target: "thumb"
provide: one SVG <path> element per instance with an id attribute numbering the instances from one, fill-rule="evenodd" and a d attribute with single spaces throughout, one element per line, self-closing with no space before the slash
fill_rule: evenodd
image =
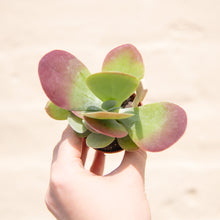
<path id="1" fill-rule="evenodd" d="M 75 165 L 80 166 L 82 166 L 81 153 L 82 155 L 82 139 L 77 136 L 70 126 L 68 126 L 64 131 L 63 133 L 60 141 L 55 148 L 53 154 L 52 166 L 54 166 L 57 168 L 61 169 L 65 167 L 74 167 Z"/>
<path id="2" fill-rule="evenodd" d="M 133 152 L 130 152 L 126 151 L 124 155 L 123 159 L 118 169 L 121 171 L 128 170 L 133 170 L 134 172 L 138 172 L 138 174 L 142 177 L 143 181 L 145 177 L 145 168 L 147 157 L 147 152 L 140 149 L 137 150 Z"/>

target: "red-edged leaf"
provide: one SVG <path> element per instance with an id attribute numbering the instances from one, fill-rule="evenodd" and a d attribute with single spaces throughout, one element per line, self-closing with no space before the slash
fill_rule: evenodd
<path id="1" fill-rule="evenodd" d="M 86 122 L 92 129 L 98 133 L 100 133 L 107 136 L 114 137 L 123 137 L 127 135 L 128 133 L 123 125 L 122 125 L 115 120 L 107 120 L 95 119 L 84 116 L 84 118 Z"/>
<path id="2" fill-rule="evenodd" d="M 186 128 L 187 120 L 186 113 L 182 108 L 177 105 L 170 103 L 164 102 L 156 103 L 143 106 L 135 108 L 125 109 L 124 112 L 132 113 L 136 115 L 126 119 L 120 120 L 126 127 L 131 138 L 139 147 L 145 150 L 155 152 L 164 150 L 169 147 L 177 141 L 183 134 Z"/>
<path id="3" fill-rule="evenodd" d="M 144 75 L 144 66 L 141 54 L 139 52 L 133 45 L 129 44 L 125 44 L 115 48 L 108 53 L 104 60 L 102 70 L 103 72 L 110 71 L 116 71 L 126 73 L 135 76 L 139 81 Z"/>
<path id="4" fill-rule="evenodd" d="M 85 82 L 85 80 L 90 74 L 90 73 L 84 64 L 79 61 L 76 57 L 69 53 L 65 51 L 59 50 L 54 50 L 44 56 L 40 61 L 38 70 L 41 84 L 46 94 L 51 101 L 58 106 L 65 109 L 70 110 L 86 110 L 89 106 L 94 105 L 101 106 L 101 101 L 90 91 Z"/>

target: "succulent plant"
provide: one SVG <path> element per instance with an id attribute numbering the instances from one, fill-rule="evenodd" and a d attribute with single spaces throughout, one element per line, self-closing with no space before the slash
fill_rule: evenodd
<path id="1" fill-rule="evenodd" d="M 144 75 L 144 64 L 140 53 L 132 44 L 126 44 L 115 48 L 108 53 L 104 60 L 102 68 L 102 72 L 91 74 L 85 65 L 74 56 L 66 51 L 58 50 L 51 51 L 40 60 L 39 67 L 39 76 L 43 89 L 50 100 L 46 106 L 46 112 L 53 118 L 59 120 L 67 120 L 72 129 L 81 137 L 86 138 L 86 142 L 88 146 L 99 150 L 107 151 L 111 150 L 116 151 L 123 149 L 129 151 L 133 151 L 139 148 L 147 151 L 156 152 L 161 151 L 169 147 L 177 141 L 183 134 L 186 128 L 187 120 L 186 113 L 182 108 L 175 104 L 167 102 L 162 102 L 151 104 L 142 105 L 141 103 L 147 92 L 143 87 L 141 80 Z"/>

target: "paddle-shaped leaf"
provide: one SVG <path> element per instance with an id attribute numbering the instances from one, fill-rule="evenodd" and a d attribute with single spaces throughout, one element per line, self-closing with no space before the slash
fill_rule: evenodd
<path id="1" fill-rule="evenodd" d="M 87 137 L 91 132 L 88 130 L 87 130 L 83 133 L 77 133 L 75 130 L 75 134 L 76 133 L 78 137 L 83 138 Z"/>
<path id="2" fill-rule="evenodd" d="M 119 144 L 121 148 L 127 151 L 134 151 L 138 149 L 138 146 L 133 142 L 129 136 L 128 134 L 126 137 L 116 139 L 118 140 L 118 144 Z"/>
<path id="3" fill-rule="evenodd" d="M 83 119 L 82 121 L 84 125 L 89 131 L 93 133 L 97 133 L 93 128 L 92 129 L 90 125 L 89 127 L 89 124 Z"/>
<path id="4" fill-rule="evenodd" d="M 87 79 L 86 81 L 88 86 L 93 93 L 100 99 L 104 102 L 108 100 L 116 100 L 117 102 L 117 106 L 120 106 L 122 102 L 128 98 L 136 89 L 138 85 L 139 82 L 136 77 L 124 73 L 114 72 L 109 73 L 107 72 L 101 72 L 103 73 L 98 73 L 90 75 Z"/>
<path id="5" fill-rule="evenodd" d="M 112 137 L 106 136 L 102 134 L 98 134 L 92 133 L 91 134 L 90 133 L 86 139 L 86 142 L 87 146 L 94 148 L 102 148 L 107 146 L 113 142 L 114 140 L 114 138 Z"/>
<path id="6" fill-rule="evenodd" d="M 82 119 L 77 117 L 77 116 L 71 113 L 68 117 L 68 120 L 69 124 L 72 128 L 72 129 L 78 133 L 82 134 L 86 132 L 87 129 L 86 128 L 82 122 Z"/>
<path id="7" fill-rule="evenodd" d="M 129 135 L 136 145 L 145 150 L 154 152 L 161 151 L 169 147 L 177 141 L 183 134 L 185 130 L 187 122 L 186 113 L 182 108 L 177 105 L 171 103 L 164 102 L 160 103 L 151 104 L 147 105 L 136 108 L 125 109 L 124 112 L 134 113 L 135 115 L 129 118 L 120 120 L 127 128 Z"/>
<path id="8" fill-rule="evenodd" d="M 84 64 L 71 54 L 67 52 L 59 50 L 55 50 L 45 55 L 40 61 L 38 70 L 41 84 L 46 94 L 51 101 L 56 105 L 62 108 L 69 110 L 86 110 L 89 106 L 93 105 L 100 106 L 101 102 L 88 88 L 84 80 L 90 75 L 90 73 Z"/>
<path id="9" fill-rule="evenodd" d="M 51 101 L 47 101 L 49 102 L 47 103 L 45 109 L 49 116 L 53 118 L 53 119 L 60 120 L 66 120 L 70 113 L 69 111 L 61 108 L 57 106 L 53 103 Z"/>
<path id="10" fill-rule="evenodd" d="M 85 110 L 87 111 L 71 111 L 73 114 L 82 119 L 83 119 L 83 117 L 84 113 L 89 112 L 93 112 L 104 111 L 100 108 L 95 106 L 90 106 Z"/>
<path id="11" fill-rule="evenodd" d="M 121 72 L 133 75 L 134 76 L 139 80 L 144 77 L 144 66 L 142 58 L 140 53 L 139 52 L 133 45 L 129 44 L 125 44 L 115 48 L 108 53 L 104 60 L 102 70 L 103 72 L 108 71 L 114 71 Z"/>
<path id="12" fill-rule="evenodd" d="M 100 133 L 104 135 L 110 136 L 113 137 L 118 137 L 120 138 L 126 136 L 128 133 L 123 125 L 122 125 L 115 120 L 111 120 L 107 119 L 108 120 L 95 119 L 84 116 L 85 121 L 95 132 Z"/>
<path id="13" fill-rule="evenodd" d="M 117 101 L 115 100 L 108 100 L 104 102 L 101 107 L 106 110 L 112 109 L 113 107 L 117 106 Z"/>
<path id="14" fill-rule="evenodd" d="M 110 112 L 106 112 L 102 111 L 104 112 L 94 112 L 84 113 L 84 116 L 91 118 L 98 119 L 123 119 L 133 116 L 133 114 L 127 113 L 122 113 Z"/>

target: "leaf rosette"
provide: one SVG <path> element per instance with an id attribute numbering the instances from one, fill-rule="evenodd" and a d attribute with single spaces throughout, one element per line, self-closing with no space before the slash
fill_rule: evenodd
<path id="1" fill-rule="evenodd" d="M 116 146 L 117 150 L 133 151 L 140 148 L 147 151 L 156 152 L 164 150 L 174 144 L 183 134 L 186 128 L 187 120 L 185 111 L 179 106 L 175 104 L 167 102 L 162 102 L 144 105 L 140 104 L 143 100 L 147 92 L 143 87 L 141 80 L 144 76 L 144 65 L 142 57 L 138 50 L 132 44 L 126 44 L 115 48 L 108 53 L 104 60 L 102 68 L 102 72 L 91 74 L 85 65 L 73 55 L 65 51 L 59 50 L 55 50 L 48 53 L 40 60 L 38 71 L 42 87 L 49 99 L 45 109 L 49 116 L 57 120 L 67 120 L 72 129 L 81 137 L 86 138 L 86 142 L 88 146 L 99 150 L 109 151 L 108 147 L 112 147 Z"/>

